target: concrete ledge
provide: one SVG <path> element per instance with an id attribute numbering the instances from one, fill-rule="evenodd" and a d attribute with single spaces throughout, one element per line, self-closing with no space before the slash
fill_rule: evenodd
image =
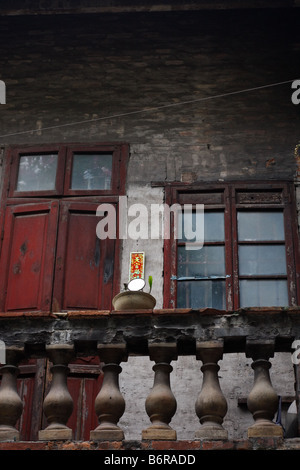
<path id="1" fill-rule="evenodd" d="M 144 451 L 158 451 L 162 452 L 181 451 L 219 450 L 300 450 L 300 438 L 289 439 L 273 438 L 255 438 L 251 439 L 223 440 L 208 440 L 202 439 L 194 441 L 99 441 L 65 441 L 33 442 L 29 441 L 9 442 L 0 442 L 0 450 L 56 450 L 87 450 L 118 451 L 122 450 L 131 451 L 139 450 Z"/>
<path id="2" fill-rule="evenodd" d="M 19 313 L 18 316 L 0 315 L 1 339 L 7 346 L 13 346 L 22 347 L 25 343 L 28 356 L 33 352 L 35 356 L 44 357 L 46 344 L 58 344 L 65 341 L 61 339 L 68 336 L 70 344 L 74 342 L 78 350 L 85 355 L 97 355 L 97 343 L 108 344 L 114 340 L 116 332 L 116 320 L 118 330 L 123 336 L 120 340 L 124 341 L 128 349 L 128 354 L 148 355 L 148 341 L 155 342 L 165 341 L 179 343 L 179 354 L 195 355 L 195 341 L 210 341 L 222 337 L 224 341 L 224 353 L 245 351 L 245 340 L 250 337 L 264 341 L 270 334 L 270 328 L 277 332 L 275 346 L 275 352 L 291 352 L 291 345 L 295 338 L 300 338 L 300 307 L 290 307 L 285 309 L 281 308 L 242 309 L 235 311 L 220 311 L 213 309 L 202 309 L 198 310 L 184 309 L 138 310 L 140 311 L 118 312 L 102 311 L 92 312 L 88 311 L 72 312 L 57 317 L 53 314 L 44 315 Z"/>

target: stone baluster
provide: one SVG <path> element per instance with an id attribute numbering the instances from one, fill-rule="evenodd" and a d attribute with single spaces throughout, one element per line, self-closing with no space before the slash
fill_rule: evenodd
<path id="1" fill-rule="evenodd" d="M 203 382 L 201 391 L 198 396 L 195 406 L 196 413 L 202 426 L 195 434 L 195 438 L 208 439 L 228 439 L 228 432 L 222 427 L 223 419 L 227 411 L 227 402 L 220 388 L 218 374 L 219 368 L 218 361 L 222 359 L 223 351 L 223 341 L 208 341 L 206 342 L 197 342 L 196 347 L 196 358 L 202 361 Z"/>
<path id="2" fill-rule="evenodd" d="M 67 378 L 69 371 L 68 364 L 74 356 L 74 348 L 72 345 L 64 344 L 55 344 L 51 345 L 46 345 L 46 351 L 48 356 L 53 365 L 51 366 L 52 380 L 49 392 L 45 398 L 43 405 L 43 410 L 49 424 L 44 430 L 39 431 L 39 440 L 71 440 L 73 437 L 73 432 L 66 424 L 73 411 L 73 400 L 68 390 L 67 383 Z"/>
<path id="3" fill-rule="evenodd" d="M 248 437 L 283 437 L 283 430 L 281 426 L 276 424 L 272 421 L 278 408 L 279 398 L 272 386 L 269 371 L 271 364 L 268 359 L 274 356 L 274 346 L 275 344 L 273 340 L 262 341 L 248 340 L 246 347 L 246 356 L 253 359 L 252 367 L 254 371 L 254 385 L 248 397 L 247 402 L 248 408 L 252 414 L 255 422 L 252 426 L 248 428 Z"/>
<path id="4" fill-rule="evenodd" d="M 176 431 L 171 428 L 169 424 L 176 411 L 177 405 L 176 400 L 171 390 L 170 383 L 170 374 L 173 369 L 169 362 L 177 358 L 177 347 L 176 343 L 155 343 L 149 345 L 149 349 L 150 359 L 156 362 L 153 368 L 155 373 L 154 380 L 154 384 L 152 389 L 146 400 L 146 411 L 152 424 L 147 429 L 142 431 L 142 439 L 147 440 L 176 440 Z"/>
<path id="5" fill-rule="evenodd" d="M 23 403 L 17 391 L 17 378 L 19 371 L 17 365 L 22 357 L 24 352 L 23 348 L 7 347 L 5 353 L 6 359 L 6 363 L 1 367 L 0 372 L 2 374 L 2 378 L 0 390 L 0 441 L 5 441 L 12 440 L 16 441 L 20 439 L 20 434 L 15 426 L 23 411 Z"/>
<path id="6" fill-rule="evenodd" d="M 124 440 L 124 432 L 117 424 L 125 410 L 125 401 L 119 389 L 119 375 L 122 370 L 119 363 L 127 361 L 127 355 L 126 344 L 120 344 L 98 344 L 98 350 L 101 361 L 104 362 L 103 370 L 104 374 L 102 386 L 95 400 L 95 410 L 98 417 L 99 423 L 98 427 L 94 430 L 90 432 L 90 440 Z"/>

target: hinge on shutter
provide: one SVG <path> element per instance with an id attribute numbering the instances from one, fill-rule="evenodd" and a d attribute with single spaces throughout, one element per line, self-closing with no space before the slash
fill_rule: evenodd
<path id="1" fill-rule="evenodd" d="M 4 238 L 4 229 L 2 229 L 1 234 L 1 242 Z"/>

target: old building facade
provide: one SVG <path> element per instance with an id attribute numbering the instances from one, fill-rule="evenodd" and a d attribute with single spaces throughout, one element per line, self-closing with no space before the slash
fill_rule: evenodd
<path id="1" fill-rule="evenodd" d="M 300 139 L 299 2 L 216 2 L 213 7 L 206 2 L 111 2 L 101 1 L 53 2 L 26 1 L 12 8 L 6 1 L 0 8 L 2 103 L 0 107 L 1 181 L 0 338 L 6 348 L 6 376 L 14 382 L 18 365 L 18 392 L 24 405 L 10 431 L 2 431 L 5 442 L 19 429 L 18 440 L 43 443 L 59 439 L 102 442 L 111 435 L 96 432 L 102 401 L 96 399 L 106 374 L 118 379 L 126 408 L 113 418 L 119 425 L 113 440 L 158 441 L 195 441 L 203 445 L 204 434 L 199 429 L 205 422 L 199 391 L 209 394 L 203 377 L 213 377 L 212 390 L 219 390 L 213 409 L 217 409 L 225 396 L 226 410 L 217 412 L 207 438 L 230 442 L 242 440 L 245 446 L 252 446 L 250 438 L 273 438 L 276 446 L 297 445 L 298 369 L 292 355 L 299 328 L 298 228 Z M 200 250 L 187 249 L 185 237 L 174 238 L 174 219 L 170 216 L 170 238 L 152 232 L 151 207 L 160 205 L 204 205 L 204 245 Z M 130 252 L 145 253 L 145 278 L 153 277 L 152 295 L 156 298 L 155 310 L 116 312 L 111 301 L 129 280 Z M 253 387 L 254 375 L 266 379 L 265 395 L 273 400 L 268 380 L 269 368 L 275 393 L 280 400 L 268 408 L 266 419 L 281 412 L 287 445 L 281 431 L 249 432 L 255 412 L 247 399 Z M 150 420 L 144 404 L 156 378 L 160 378 L 167 389 L 169 375 L 178 410 L 169 411 L 161 433 L 148 429 Z M 73 409 L 65 424 L 73 433 L 48 429 L 50 412 L 41 410 L 55 377 L 62 388 L 69 367 L 67 385 L 72 397 Z M 96 214 L 100 204 L 112 207 L 116 215 L 116 236 L 100 239 L 95 230 L 106 213 Z M 185 217 L 182 228 L 194 230 L 198 220 Z M 170 408 L 173 399 L 169 390 L 166 399 Z"/>

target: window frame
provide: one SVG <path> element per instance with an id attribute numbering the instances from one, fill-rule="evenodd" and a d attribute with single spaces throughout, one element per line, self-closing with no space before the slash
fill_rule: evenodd
<path id="1" fill-rule="evenodd" d="M 64 144 L 36 146 L 30 146 L 14 147 L 9 149 L 8 154 L 9 165 L 11 169 L 9 179 L 8 198 L 28 198 L 60 196 L 60 197 L 77 196 L 93 196 L 125 194 L 125 179 L 128 154 L 128 145 L 123 143 L 115 144 L 98 144 Z M 74 153 L 112 153 L 112 170 L 111 189 L 81 190 L 75 190 L 71 189 L 72 167 L 73 157 Z M 20 158 L 25 155 L 32 154 L 42 154 L 58 153 L 58 159 L 55 190 L 25 191 L 17 191 L 17 186 Z"/>
<path id="2" fill-rule="evenodd" d="M 165 183 L 165 202 L 170 206 L 175 203 L 184 204 L 204 204 L 204 210 L 224 210 L 225 250 L 226 291 L 226 311 L 240 309 L 239 294 L 239 277 L 237 211 L 241 209 L 264 210 L 282 210 L 284 218 L 285 240 L 287 268 L 287 277 L 289 305 L 294 306 L 298 304 L 300 288 L 299 283 L 299 260 L 298 227 L 294 187 L 293 183 L 287 181 L 279 182 L 262 181 L 258 182 L 195 183 L 191 184 L 183 183 Z M 177 304 L 177 275 L 177 252 L 178 242 L 173 238 L 164 240 L 164 308 L 176 308 Z M 171 212 L 171 227 L 174 227 L 174 216 Z M 259 199 L 259 194 L 264 195 L 265 199 Z M 280 198 L 275 195 L 281 194 Z"/>
<path id="3" fill-rule="evenodd" d="M 105 195 L 114 195 L 119 193 L 119 191 L 124 192 L 124 183 L 122 163 L 124 149 L 119 145 L 114 145 L 102 144 L 101 146 L 97 145 L 70 145 L 67 147 L 66 158 L 66 166 L 64 186 L 64 196 L 82 196 Z M 111 188 L 104 190 L 95 189 L 93 190 L 71 189 L 72 175 L 73 161 L 75 153 L 112 153 L 112 167 Z"/>
<path id="4" fill-rule="evenodd" d="M 8 197 L 11 198 L 43 197 L 48 197 L 57 196 L 63 193 L 63 179 L 65 164 L 65 147 L 55 145 L 51 146 L 35 147 L 32 146 L 12 149 L 9 153 L 9 164 L 11 168 L 11 171 L 9 179 L 9 184 Z M 51 190 L 31 191 L 16 191 L 19 169 L 19 165 L 21 157 L 30 154 L 49 154 L 51 153 L 58 153 L 58 158 L 55 185 L 55 189 Z"/>

